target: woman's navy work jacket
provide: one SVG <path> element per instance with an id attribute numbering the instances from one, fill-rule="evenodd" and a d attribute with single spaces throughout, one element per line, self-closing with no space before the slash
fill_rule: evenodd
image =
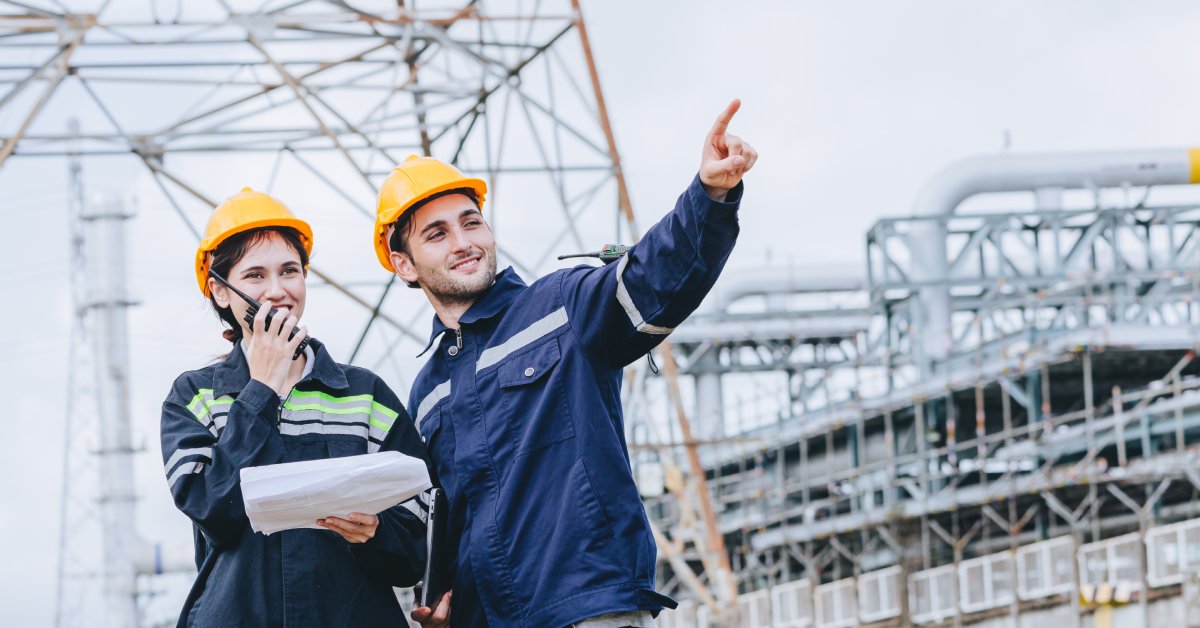
<path id="1" fill-rule="evenodd" d="M 409 406 L 430 454 L 437 479 L 449 498 L 449 535 L 457 541 L 451 620 L 455 626 L 560 627 L 604 613 L 640 609 L 655 612 L 676 603 L 654 590 L 656 547 L 631 471 L 625 439 L 620 394 L 622 369 L 654 347 L 698 306 L 719 275 L 738 235 L 737 211 L 743 187 L 739 184 L 722 203 L 709 198 L 696 178 L 675 205 L 619 262 L 601 267 L 583 266 L 557 271 L 527 286 L 510 268 L 499 274 L 494 285 L 460 318 L 461 336 L 434 317 L 430 347 L 441 334 L 436 350 L 414 382 Z"/>
<path id="2" fill-rule="evenodd" d="M 355 455 L 390 449 L 425 460 L 422 444 L 398 398 L 378 376 L 365 369 L 335 363 L 320 343 L 312 341 L 314 364 L 310 374 L 295 386 L 284 403 L 272 388 L 251 378 L 240 343 L 223 362 L 180 375 L 163 405 L 161 440 L 167 480 L 177 507 L 193 521 L 198 575 L 180 616 L 179 626 L 216 627 L 405 626 L 405 619 L 392 588 L 413 586 L 422 575 L 426 555 L 424 513 L 413 500 L 382 512 L 376 536 L 364 544 L 351 544 L 332 531 L 312 529 L 287 530 L 267 536 L 252 531 L 242 503 L 239 474 L 245 467 Z"/>

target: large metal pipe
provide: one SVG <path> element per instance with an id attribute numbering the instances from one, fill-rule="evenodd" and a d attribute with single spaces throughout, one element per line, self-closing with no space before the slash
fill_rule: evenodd
<path id="1" fill-rule="evenodd" d="M 857 265 L 826 265 L 809 267 L 773 266 L 725 271 L 702 308 L 703 313 L 720 313 L 738 300 L 753 296 L 775 297 L 802 294 L 844 292 L 865 292 L 866 286 L 863 269 Z"/>
<path id="2" fill-rule="evenodd" d="M 917 221 L 909 235 L 914 281 L 926 285 L 920 288 L 915 310 L 921 340 L 917 357 L 923 374 L 932 371 L 935 362 L 946 357 L 952 348 L 951 319 L 952 311 L 950 289 L 943 283 L 948 274 L 945 217 L 952 215 L 961 203 L 976 194 L 997 192 L 1030 191 L 1036 193 L 1040 207 L 1053 202 L 1064 189 L 1096 189 L 1110 187 L 1188 184 L 1200 182 L 1200 148 L 1169 148 L 1125 151 L 987 155 L 971 157 L 955 162 L 937 174 L 918 194 L 913 214 L 931 219 Z"/>
<path id="3" fill-rule="evenodd" d="M 95 385 L 99 414 L 100 446 L 98 450 L 101 492 L 98 499 L 103 547 L 103 582 L 106 618 L 92 618 L 98 626 L 120 627 L 137 625 L 135 554 L 139 543 L 135 530 L 135 501 L 129 367 L 127 310 L 130 305 L 126 282 L 126 222 L 130 218 L 119 198 L 111 196 L 97 196 L 89 200 L 84 215 L 90 282 L 89 314 L 92 324 L 95 361 Z"/>

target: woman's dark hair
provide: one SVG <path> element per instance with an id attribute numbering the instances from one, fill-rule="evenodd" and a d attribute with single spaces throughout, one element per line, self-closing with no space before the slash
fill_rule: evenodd
<path id="1" fill-rule="evenodd" d="M 297 230 L 289 227 L 262 227 L 236 234 L 223 241 L 213 252 L 210 269 L 230 280 L 229 273 L 233 266 L 255 245 L 265 241 L 274 234 L 280 237 L 296 251 L 306 274 L 309 261 L 309 257 L 300 234 Z M 216 301 L 215 296 L 210 294 L 210 304 L 220 319 L 229 327 L 222 334 L 225 339 L 233 343 L 242 338 L 243 328 L 229 307 L 220 307 Z"/>

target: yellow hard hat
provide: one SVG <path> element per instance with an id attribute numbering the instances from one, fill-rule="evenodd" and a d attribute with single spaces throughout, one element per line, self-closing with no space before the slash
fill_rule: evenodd
<path id="1" fill-rule="evenodd" d="M 209 297 L 208 275 L 212 252 L 229 237 L 253 229 L 265 227 L 291 227 L 299 232 L 306 252 L 311 256 L 313 237 L 311 228 L 308 223 L 296 217 L 286 205 L 267 194 L 255 191 L 245 186 L 240 192 L 228 198 L 213 210 L 206 226 L 203 238 L 196 253 L 196 271 L 199 287 L 205 297 Z"/>
<path id="2" fill-rule="evenodd" d="M 452 165 L 431 157 L 410 156 L 393 170 L 381 185 L 374 231 L 374 244 L 378 259 L 384 268 L 390 272 L 396 272 L 389 258 L 390 252 L 388 237 L 389 226 L 396 221 L 408 210 L 420 202 L 436 194 L 459 188 L 466 188 L 474 191 L 479 209 L 483 207 L 488 185 L 481 179 L 468 177 Z"/>

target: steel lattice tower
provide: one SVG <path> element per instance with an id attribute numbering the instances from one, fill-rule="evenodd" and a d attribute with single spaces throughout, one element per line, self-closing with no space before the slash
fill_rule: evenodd
<path id="1" fill-rule="evenodd" d="M 209 209 L 248 180 L 269 192 L 284 184 L 294 187 L 290 197 L 319 198 L 323 210 L 316 220 L 369 232 L 376 188 L 392 166 L 411 154 L 429 154 L 449 161 L 489 182 L 487 218 L 504 237 L 499 260 L 531 279 L 557 267 L 556 254 L 597 249 L 603 242 L 631 242 L 639 235 L 578 0 L 537 2 L 458 1 L 224 0 L 130 3 L 107 0 L 0 0 L 0 170 L 9 159 L 64 158 L 147 173 L 185 228 L 197 236 Z M 349 360 L 377 369 L 391 366 L 402 383 L 412 376 L 389 357 L 400 347 L 424 345 L 423 324 L 430 312 L 421 298 L 394 287 L 385 274 L 359 272 L 361 267 L 318 258 L 311 270 L 360 328 Z M 94 617 L 104 563 L 132 564 L 132 556 L 106 556 L 87 550 L 101 524 L 89 502 L 108 488 L 65 483 L 59 626 Z M 64 468 L 68 479 L 93 462 L 77 433 L 68 437 Z M 72 359 L 73 391 L 87 376 L 87 359 Z M 705 550 L 710 568 L 720 570 L 720 537 L 717 547 Z M 81 119 L 78 132 L 64 133 L 63 114 Z M 76 393 L 70 400 L 73 415 L 89 397 Z M 729 578 L 711 578 L 715 588 L 728 591 Z M 80 317 L 76 333 L 87 333 L 86 317 Z"/>

